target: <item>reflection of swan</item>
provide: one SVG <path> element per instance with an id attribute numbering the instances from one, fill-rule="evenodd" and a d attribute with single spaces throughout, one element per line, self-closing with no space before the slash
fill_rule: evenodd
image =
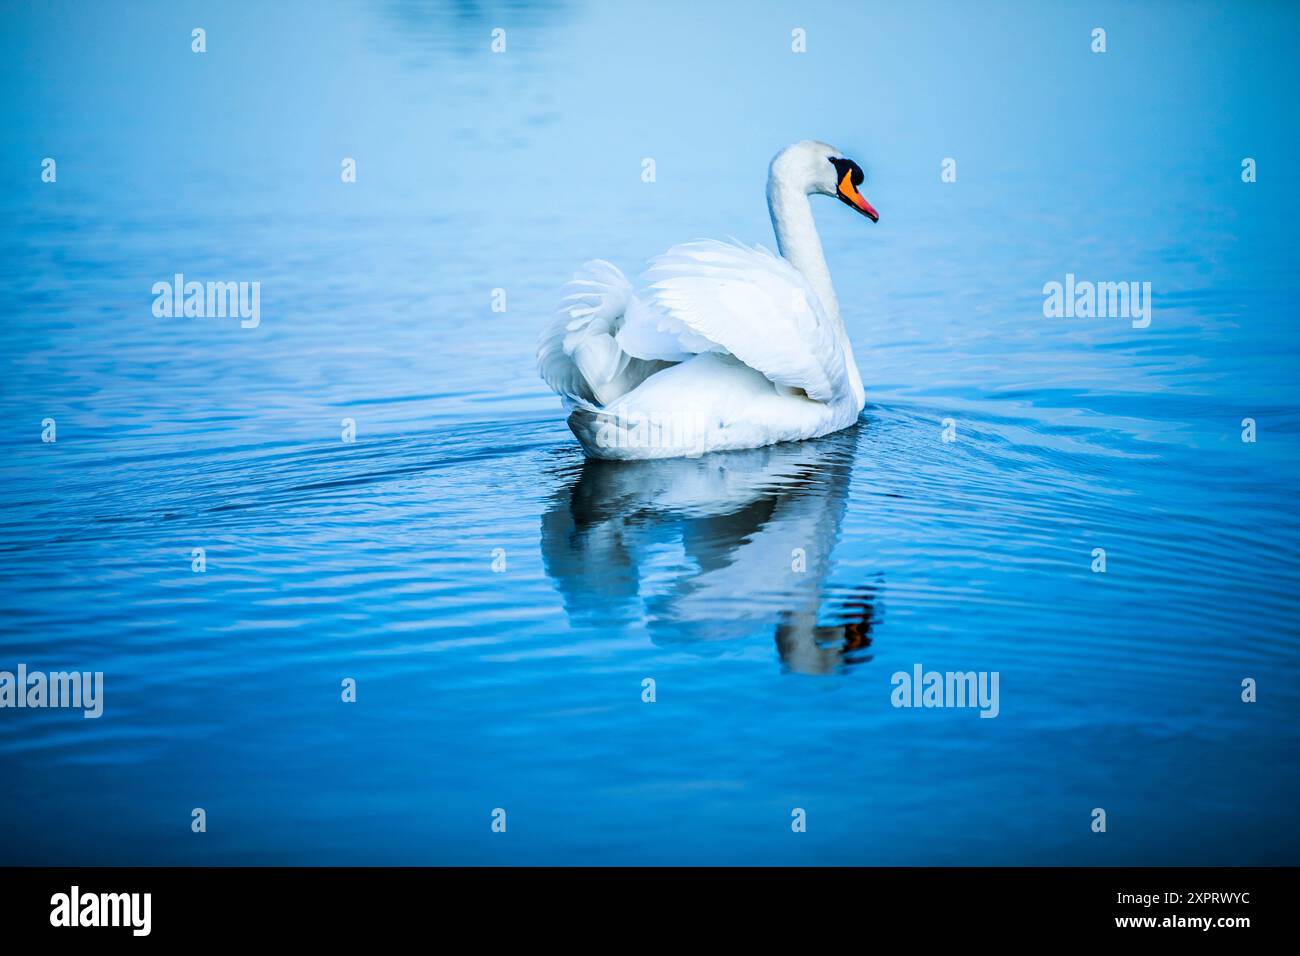
<path id="1" fill-rule="evenodd" d="M 874 586 L 845 590 L 822 607 L 823 589 L 846 504 L 857 434 L 856 428 L 817 441 L 673 460 L 617 463 L 586 459 L 576 481 L 559 489 L 542 520 L 542 555 L 545 568 L 561 593 L 573 623 L 599 625 L 643 620 L 656 643 L 696 642 L 774 632 L 780 657 L 793 671 L 825 673 L 870 645 Z"/>
<path id="2" fill-rule="evenodd" d="M 590 457 L 628 459 L 672 457 L 709 451 L 748 448 L 824 435 L 851 426 L 864 406 L 863 386 L 841 317 L 807 196 L 831 194 L 875 222 L 878 214 L 857 190 L 864 177 L 858 165 L 827 144 L 805 141 L 786 148 L 771 163 L 766 193 L 780 255 L 732 242 L 699 241 L 678 245 L 650 263 L 645 290 L 636 293 L 618 268 L 599 259 L 585 264 L 569 285 L 558 313 L 538 343 L 541 374 L 570 409 L 569 425 Z"/>

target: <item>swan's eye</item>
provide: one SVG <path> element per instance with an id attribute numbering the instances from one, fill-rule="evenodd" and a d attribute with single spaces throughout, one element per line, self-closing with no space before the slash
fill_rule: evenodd
<path id="1" fill-rule="evenodd" d="M 847 174 L 853 186 L 860 186 L 864 180 L 864 174 L 861 168 L 854 161 L 841 157 L 830 157 L 829 161 L 835 166 L 837 173 L 837 179 L 842 180 Z"/>

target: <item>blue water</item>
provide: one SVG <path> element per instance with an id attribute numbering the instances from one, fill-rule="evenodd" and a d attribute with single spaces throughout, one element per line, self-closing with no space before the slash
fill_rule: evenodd
<path id="1" fill-rule="evenodd" d="M 0 52 L 0 381 L 0 669 L 104 671 L 104 713 L 0 709 L 0 863 L 481 863 L 1300 864 L 1300 650 L 1295 480 L 1300 459 L 1294 184 L 1297 7 L 1285 4 L 596 4 L 357 2 L 231 4 L 6 3 Z M 578 263 L 601 255 L 631 272 L 672 243 L 706 235 L 772 243 L 763 196 L 767 160 L 784 144 L 811 136 L 834 143 L 864 166 L 878 226 L 825 199 L 814 206 L 869 398 L 858 427 L 816 442 L 685 461 L 623 465 L 585 462 L 534 365 L 535 336 Z M 1065 277 L 1152 283 L 1151 327 L 1113 318 L 1044 319 L 1042 286 Z M 261 322 L 153 316 L 151 286 L 180 272 L 190 279 L 261 282 Z M 999 673 L 1001 711 L 893 708 L 891 675 L 914 668 Z M 507 29 L 507 52 L 490 53 L 492 28 Z M 193 27 L 207 29 L 207 53 L 190 52 Z M 339 181 L 343 157 L 357 160 L 357 183 Z M 793 28 L 807 30 L 808 52 L 789 51 Z M 943 158 L 957 159 L 957 182 L 939 181 Z M 1095 26 L 1107 29 L 1107 53 L 1089 50 Z M 1242 158 L 1257 160 L 1258 182 L 1241 182 Z M 41 182 L 42 158 L 57 159 L 57 182 Z M 192 809 L 206 809 L 207 833 L 191 832 Z"/>

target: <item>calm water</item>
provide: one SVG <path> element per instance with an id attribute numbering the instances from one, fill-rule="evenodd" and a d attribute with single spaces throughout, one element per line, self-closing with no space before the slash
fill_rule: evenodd
<path id="1" fill-rule="evenodd" d="M 0 863 L 1299 863 L 1300 709 L 1295 480 L 1300 459 L 1295 253 L 1294 7 L 1206 5 L 847 8 L 361 3 L 293 5 L 6 4 L 2 45 L 0 464 L 0 668 L 103 670 L 105 713 L 0 710 Z M 676 240 L 725 235 L 771 243 L 762 190 L 768 158 L 788 141 L 831 140 L 866 168 L 876 227 L 827 200 L 814 205 L 869 397 L 857 428 L 816 442 L 686 461 L 622 465 L 585 462 L 532 363 L 535 338 L 563 282 L 586 257 L 606 256 L 630 273 Z M 1000 673 L 1000 715 L 890 707 L 891 674 L 915 666 Z M 1065 277 L 1152 283 L 1153 321 L 1043 318 L 1041 288 Z M 261 282 L 261 324 L 152 315 L 152 283 L 186 278 Z M 1107 28 L 1108 53 L 1090 52 L 1089 30 Z M 942 158 L 957 158 L 958 182 L 939 182 Z M 790 53 L 792 28 L 807 29 L 808 53 Z M 340 183 L 342 158 L 357 159 L 358 182 Z M 190 52 L 192 27 L 207 29 L 207 53 Z M 1108 833 L 1090 832 L 1092 808 L 1106 808 Z M 208 833 L 190 832 L 192 808 L 207 810 Z M 1245 156 L 1258 160 L 1258 183 L 1240 181 Z M 507 28 L 507 52 L 488 52 L 496 26 Z M 807 810 L 807 833 L 790 832 L 793 807 Z M 495 807 L 509 814 L 505 836 L 488 828 Z M 57 183 L 39 180 L 45 156 L 57 159 Z M 791 573 L 791 549 L 806 549 L 807 572 Z M 1240 701 L 1245 677 L 1258 681 L 1258 703 Z M 642 158 L 656 159 L 657 182 L 640 181 Z M 41 442 L 42 419 L 56 419 L 57 443 Z"/>

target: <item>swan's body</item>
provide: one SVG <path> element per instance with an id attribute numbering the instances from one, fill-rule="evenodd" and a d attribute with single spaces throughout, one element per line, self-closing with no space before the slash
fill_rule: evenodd
<path id="1" fill-rule="evenodd" d="M 877 214 L 856 191 L 862 170 L 825 143 L 803 142 L 785 149 L 771 162 L 767 198 L 781 256 L 757 246 L 707 240 L 678 245 L 651 262 L 637 291 L 616 267 L 600 259 L 585 264 L 569 284 L 555 319 L 543 333 L 539 347 L 540 372 L 570 410 L 569 425 L 590 457 L 623 459 L 660 458 L 757 447 L 824 435 L 851 426 L 865 405 L 864 391 L 807 200 L 811 193 L 834 194 L 874 220 Z"/>

